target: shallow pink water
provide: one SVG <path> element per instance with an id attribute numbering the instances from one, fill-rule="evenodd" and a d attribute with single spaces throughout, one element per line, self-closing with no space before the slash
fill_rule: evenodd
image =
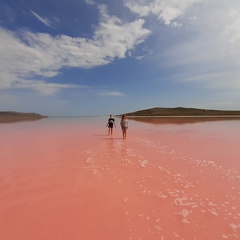
<path id="1" fill-rule="evenodd" d="M 127 139 L 122 140 L 119 123 L 112 137 L 107 136 L 106 118 L 77 118 L 49 119 L 34 122 L 0 124 L 1 137 L 0 142 L 0 239 L 9 240 L 89 240 L 96 239 L 113 240 L 137 240 L 208 239 L 240 239 L 240 233 L 240 121 L 222 121 L 187 124 L 152 124 L 130 121 Z"/>

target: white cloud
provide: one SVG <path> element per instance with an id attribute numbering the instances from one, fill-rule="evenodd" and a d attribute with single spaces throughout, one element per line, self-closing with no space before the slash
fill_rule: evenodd
<path id="1" fill-rule="evenodd" d="M 50 95 L 55 93 L 61 89 L 70 88 L 74 88 L 79 87 L 78 85 L 64 84 L 58 84 L 48 83 L 42 80 L 35 79 L 37 75 L 43 77 L 51 77 L 59 73 L 54 69 L 49 69 L 47 65 L 49 63 L 45 55 L 44 57 L 44 52 L 39 51 L 24 44 L 21 40 L 16 38 L 12 32 L 0 29 L 0 52 L 2 57 L 0 59 L 0 88 L 4 89 L 9 88 L 27 88 L 32 89 L 44 95 Z M 28 80 L 32 78 L 36 80 Z"/>
<path id="2" fill-rule="evenodd" d="M 186 12 L 191 7 L 196 3 L 206 1 L 204 0 L 180 0 L 182 1 L 176 0 L 151 0 L 153 1 L 145 0 L 125 0 L 125 6 L 127 7 L 133 12 L 140 15 L 140 16 L 145 17 L 149 15 L 156 15 L 159 20 L 164 22 L 165 24 L 170 25 L 177 18 L 183 16 Z"/>
<path id="3" fill-rule="evenodd" d="M 53 27 L 51 23 L 47 18 L 43 18 L 36 13 L 34 11 L 30 10 L 33 15 L 41 22 L 47 26 L 50 27 L 54 28 Z"/>
<path id="4" fill-rule="evenodd" d="M 106 7 L 100 6 L 101 19 L 100 23 L 92 39 L 80 38 L 75 38 L 64 35 L 60 35 L 55 37 L 45 33 L 34 33 L 24 30 L 14 33 L 10 31 L 0 28 L 0 73 L 0 88 L 20 87 L 33 89 L 44 94 L 52 94 L 57 90 L 64 88 L 75 87 L 75 85 L 49 84 L 44 81 L 38 81 L 33 79 L 47 78 L 57 76 L 63 67 L 68 67 L 89 68 L 108 64 L 116 58 L 124 58 L 126 53 L 145 40 L 151 32 L 143 27 L 144 20 L 140 19 L 129 23 L 122 22 L 118 17 L 108 15 Z"/>
<path id="5" fill-rule="evenodd" d="M 92 0 L 85 0 L 86 3 L 90 5 L 94 5 L 96 3 Z"/>
<path id="6" fill-rule="evenodd" d="M 124 94 L 120 92 L 114 91 L 105 91 L 98 94 L 101 96 L 124 96 Z"/>

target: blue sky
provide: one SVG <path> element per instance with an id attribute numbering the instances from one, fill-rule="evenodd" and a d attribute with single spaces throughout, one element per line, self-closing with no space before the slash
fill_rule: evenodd
<path id="1" fill-rule="evenodd" d="M 51 116 L 65 116 L 69 115 L 90 116 L 118 114 L 154 107 L 193 107 L 198 108 L 240 110 L 240 0 L 129 0 L 109 1 L 103 0 L 0 0 L 0 111 L 13 111 L 34 112 Z"/>

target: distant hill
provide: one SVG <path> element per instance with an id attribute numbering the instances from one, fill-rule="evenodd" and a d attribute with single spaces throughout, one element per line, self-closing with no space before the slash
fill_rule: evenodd
<path id="1" fill-rule="evenodd" d="M 178 108 L 165 108 L 155 107 L 157 108 L 152 108 L 143 110 L 135 111 L 136 112 L 125 113 L 129 116 L 240 116 L 240 111 L 217 110 L 200 109 L 192 108 L 176 107 Z"/>
<path id="2" fill-rule="evenodd" d="M 7 111 L 3 111 L 1 112 L 0 113 L 0 123 L 14 122 L 23 121 L 30 121 L 37 120 L 48 117 L 35 113 L 25 113 L 21 112 Z"/>

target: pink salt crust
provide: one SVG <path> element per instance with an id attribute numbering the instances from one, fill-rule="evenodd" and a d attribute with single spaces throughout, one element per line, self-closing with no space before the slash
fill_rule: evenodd
<path id="1" fill-rule="evenodd" d="M 239 136 L 234 129 L 234 124 L 239 127 L 240 123 L 208 122 L 182 125 L 172 124 L 149 124 L 130 120 L 127 139 L 122 140 L 120 127 L 117 118 L 117 128 L 113 130 L 113 136 L 108 136 L 105 119 L 92 120 L 64 119 L 46 119 L 36 122 L 5 124 L 0 125 L 1 136 L 0 145 L 0 240 L 92 240 L 96 239 L 111 240 L 143 240 L 194 239 L 198 240 L 215 239 L 240 239 L 240 163 Z"/>

